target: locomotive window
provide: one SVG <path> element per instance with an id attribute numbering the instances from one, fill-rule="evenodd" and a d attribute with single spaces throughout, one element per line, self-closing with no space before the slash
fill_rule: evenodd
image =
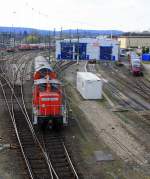
<path id="1" fill-rule="evenodd" d="M 136 63 L 136 60 L 133 64 L 133 67 L 140 67 L 140 62 L 138 60 Z"/>
<path id="2" fill-rule="evenodd" d="M 54 93 L 54 91 L 58 91 L 59 89 L 59 85 L 55 83 L 52 83 L 51 85 L 51 89 Z"/>
<path id="3" fill-rule="evenodd" d="M 46 90 L 46 83 L 43 83 L 39 85 L 39 88 L 41 92 L 42 92 Z"/>
<path id="4" fill-rule="evenodd" d="M 43 102 L 48 101 L 58 101 L 58 98 L 43 98 L 41 99 Z"/>
<path id="5" fill-rule="evenodd" d="M 50 69 L 44 68 L 40 70 L 40 72 L 41 78 L 45 78 L 47 74 L 48 74 L 52 71 Z"/>

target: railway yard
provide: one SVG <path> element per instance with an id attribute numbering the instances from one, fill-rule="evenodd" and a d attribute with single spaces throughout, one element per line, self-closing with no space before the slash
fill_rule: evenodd
<path id="1" fill-rule="evenodd" d="M 48 57 L 48 52 L 43 50 L 32 50 L 5 54 L 0 61 L 0 98 L 1 102 L 0 113 L 0 173 L 0 179 L 48 179 L 50 178 L 63 179 L 149 179 L 150 177 L 150 83 L 150 77 L 149 68 L 144 68 L 144 76 L 140 76 L 136 77 L 131 74 L 126 63 L 122 66 L 118 66 L 113 62 L 104 62 L 88 63 L 88 61 L 80 61 L 79 64 L 75 61 L 52 61 L 51 65 L 56 72 L 59 79 L 63 85 L 65 98 L 67 106 L 68 121 L 68 125 L 61 129 L 45 129 L 33 125 L 32 120 L 32 97 L 34 71 L 33 66 L 35 57 L 40 56 Z M 102 80 L 103 86 L 103 98 L 98 100 L 84 100 L 76 89 L 76 84 L 77 72 L 90 72 L 95 74 Z"/>

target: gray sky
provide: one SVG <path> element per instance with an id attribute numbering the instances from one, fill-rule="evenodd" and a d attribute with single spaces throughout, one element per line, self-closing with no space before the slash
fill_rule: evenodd
<path id="1" fill-rule="evenodd" d="M 51 29 L 55 28 L 59 30 L 61 26 L 64 29 L 78 28 L 85 29 L 98 29 L 102 30 L 109 29 L 115 29 L 127 31 L 135 31 L 146 30 L 150 29 L 150 24 L 149 20 L 150 14 L 150 0 L 41 0 L 1 0 L 0 13 L 0 26 L 12 26 L 31 27 L 45 29 Z"/>

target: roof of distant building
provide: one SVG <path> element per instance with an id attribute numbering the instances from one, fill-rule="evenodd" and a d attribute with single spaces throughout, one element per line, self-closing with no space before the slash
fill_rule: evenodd
<path id="1" fill-rule="evenodd" d="M 137 33 L 127 32 L 129 33 L 125 33 L 121 36 L 119 37 L 122 38 L 126 38 L 124 37 L 133 38 L 150 38 L 150 32 Z"/>

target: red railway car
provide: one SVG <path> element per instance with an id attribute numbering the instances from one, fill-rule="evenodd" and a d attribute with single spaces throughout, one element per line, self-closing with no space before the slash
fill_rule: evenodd
<path id="1" fill-rule="evenodd" d="M 38 56 L 40 57 L 35 58 L 34 65 L 34 75 L 33 96 L 33 124 L 37 125 L 38 124 L 41 126 L 55 126 L 55 127 L 68 125 L 67 124 L 67 111 L 64 97 L 63 92 L 62 85 L 56 77 L 55 73 L 48 62 L 44 57 Z"/>
<path id="2" fill-rule="evenodd" d="M 133 52 L 128 56 L 129 64 L 130 71 L 133 75 L 134 76 L 143 76 L 142 66 L 140 57 L 138 56 Z"/>
<path id="3" fill-rule="evenodd" d="M 16 51 L 15 47 L 10 47 L 5 50 L 8 52 L 15 52 Z"/>
<path id="4" fill-rule="evenodd" d="M 31 44 L 21 44 L 18 48 L 18 50 L 22 51 L 26 51 L 31 50 L 30 45 Z"/>

